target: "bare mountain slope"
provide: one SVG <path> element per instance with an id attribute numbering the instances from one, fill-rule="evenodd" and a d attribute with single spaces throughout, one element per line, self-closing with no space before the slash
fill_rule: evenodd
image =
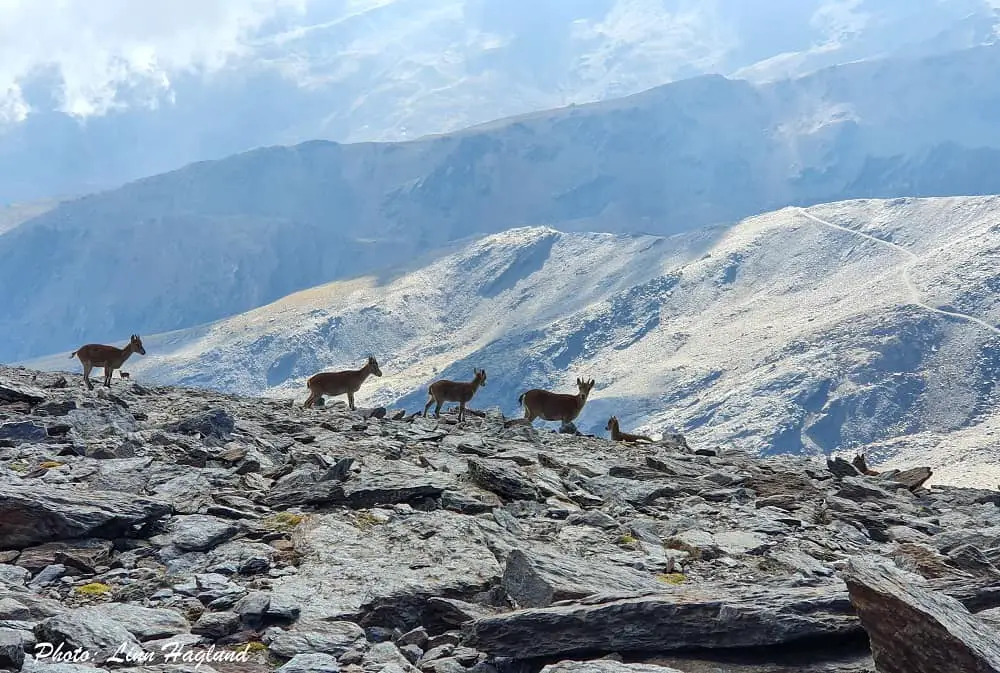
<path id="1" fill-rule="evenodd" d="M 94 37 L 65 52 L 39 39 L 11 43 L 5 70 L 13 86 L 0 89 L 0 203 L 98 190 L 187 164 L 273 144 L 291 144 L 319 138 L 343 142 L 408 140 L 430 133 L 449 132 L 497 117 L 624 96 L 674 80 L 710 73 L 732 73 L 755 81 L 799 75 L 832 65 L 894 54 L 926 55 L 965 48 L 995 40 L 996 15 L 989 0 L 773 0 L 749 4 L 746 0 L 582 0 L 539 3 L 533 0 L 379 0 L 375 2 L 312 0 L 306 2 L 243 4 L 240 13 L 280 11 L 242 44 L 214 44 L 221 58 L 199 64 L 199 13 L 190 11 L 174 37 L 183 51 L 189 41 L 196 52 L 179 70 L 171 69 L 175 52 L 157 53 L 156 29 L 124 43 L 100 11 L 89 12 L 75 29 Z M 6 125 L 3 113 L 19 110 L 27 117 Z M 71 21 L 73 7 L 55 15 L 55 23 Z M 155 49 L 136 64 L 135 52 Z M 66 111 L 86 115 L 84 124 Z M 222 59 L 230 45 L 239 50 Z M 101 44 L 96 54 L 85 47 Z M 282 14 L 280 7 L 301 9 Z M 152 9 L 150 16 L 171 13 Z"/>
<path id="2" fill-rule="evenodd" d="M 1000 135 L 993 111 L 1000 105 L 1000 46 L 969 50 L 923 60 L 889 59 L 827 69 L 803 78 L 758 86 L 714 76 L 685 80 L 624 99 L 508 119 L 466 131 L 407 143 L 340 145 L 323 142 L 266 149 L 189 167 L 63 204 L 0 237 L 0 359 L 22 359 L 123 333 L 169 331 L 235 315 L 323 282 L 374 273 L 465 238 L 543 223 L 565 231 L 639 232 L 666 235 L 722 223 L 791 204 L 806 204 L 858 197 L 1000 193 Z"/>
<path id="3" fill-rule="evenodd" d="M 996 383 L 1000 375 L 1000 279 L 995 262 L 1000 245 L 1000 197 L 847 201 L 804 210 L 789 208 L 743 221 L 734 227 L 672 237 L 561 233 L 547 228 L 518 229 L 484 238 L 419 270 L 382 283 L 371 278 L 335 283 L 299 293 L 246 314 L 197 329 L 147 339 L 148 356 L 128 363 L 139 379 L 216 386 L 237 392 L 305 396 L 304 378 L 320 369 L 358 366 L 369 351 L 378 354 L 385 377 L 367 383 L 359 396 L 363 404 L 397 402 L 412 410 L 423 408 L 425 385 L 436 377 L 468 379 L 476 365 L 490 371 L 489 385 L 476 397 L 476 406 L 500 406 L 507 414 L 517 414 L 517 394 L 534 385 L 570 391 L 576 376 L 594 377 L 598 384 L 578 423 L 582 430 L 601 432 L 609 414 L 617 414 L 625 427 L 658 432 L 676 428 L 701 444 L 721 443 L 753 452 L 828 453 L 879 442 L 879 457 L 903 456 L 942 468 L 938 478 L 970 479 L 969 466 L 1000 464 L 991 434 L 998 424 Z M 946 465 L 935 460 L 936 443 L 957 440 Z M 66 368 L 65 355 L 36 364 Z M 969 462 L 956 472 L 958 458 Z"/>

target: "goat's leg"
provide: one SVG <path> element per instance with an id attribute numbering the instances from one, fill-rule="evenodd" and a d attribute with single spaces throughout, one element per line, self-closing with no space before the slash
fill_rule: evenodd
<path id="1" fill-rule="evenodd" d="M 305 401 L 303 405 L 304 408 L 311 408 L 318 397 L 311 391 L 308 397 Z"/>
<path id="2" fill-rule="evenodd" d="M 93 368 L 92 364 L 88 362 L 85 362 L 83 375 L 84 381 L 89 390 L 93 390 L 93 385 L 90 380 L 89 375 Z"/>
<path id="3" fill-rule="evenodd" d="M 353 392 L 348 391 L 350 392 L 347 393 L 349 405 L 350 410 L 356 410 L 355 405 Z"/>
<path id="4" fill-rule="evenodd" d="M 425 418 L 430 407 L 434 402 L 434 396 L 430 395 L 423 412 L 423 415 Z"/>
<path id="5" fill-rule="evenodd" d="M 459 415 L 458 419 L 461 423 L 464 419 L 465 407 L 465 403 L 464 401 L 460 401 L 459 406 Z"/>
<path id="6" fill-rule="evenodd" d="M 436 404 L 434 414 L 435 418 L 440 418 L 440 411 L 443 404 L 443 400 L 439 401 L 437 401 Z"/>
<path id="7" fill-rule="evenodd" d="M 110 365 L 106 365 L 104 373 L 104 386 L 111 388 L 111 380 L 114 370 L 114 368 Z"/>

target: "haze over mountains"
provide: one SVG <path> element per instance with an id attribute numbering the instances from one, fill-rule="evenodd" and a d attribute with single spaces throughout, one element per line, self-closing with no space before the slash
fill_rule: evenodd
<path id="1" fill-rule="evenodd" d="M 812 204 L 848 198 L 1000 193 L 1000 129 L 994 121 L 1000 107 L 1000 44 L 924 58 L 863 62 L 821 70 L 810 76 L 758 86 L 713 75 L 681 81 L 626 98 L 503 120 L 460 132 L 404 143 L 341 145 L 323 142 L 259 150 L 185 168 L 63 204 L 0 236 L 0 281 L 9 307 L 0 318 L 0 358 L 14 361 L 76 346 L 81 341 L 180 329 L 236 314 L 320 283 L 385 271 L 462 239 L 521 226 L 546 225 L 565 231 L 639 232 L 666 235 L 724 223 L 791 204 Z"/>
<path id="2" fill-rule="evenodd" d="M 243 3 L 193 2 L 137 6 L 132 3 L 36 2 L 0 8 L 0 203 L 79 195 L 204 159 L 219 158 L 259 146 L 327 139 L 345 142 L 413 139 L 511 115 L 628 95 L 666 82 L 714 72 L 762 82 L 804 74 L 821 67 L 890 55 L 928 56 L 996 41 L 995 1 L 983 0 L 593 0 L 539 3 L 523 0 L 256 0 Z"/>

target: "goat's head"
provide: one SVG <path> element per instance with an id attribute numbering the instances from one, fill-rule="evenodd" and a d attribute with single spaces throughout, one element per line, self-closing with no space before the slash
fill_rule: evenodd
<path id="1" fill-rule="evenodd" d="M 478 382 L 479 386 L 485 387 L 487 380 L 487 375 L 486 370 L 474 369 L 474 381 Z"/>
<path id="2" fill-rule="evenodd" d="M 133 351 L 143 355 L 147 354 L 140 338 L 138 334 L 132 334 L 130 340 L 130 345 Z"/>
<path id="3" fill-rule="evenodd" d="M 611 416 L 605 428 L 607 431 L 611 431 L 614 427 L 618 426 L 619 422 L 616 416 Z"/>
<path id="4" fill-rule="evenodd" d="M 378 377 L 382 377 L 382 372 L 380 368 L 374 355 L 369 355 L 368 359 L 367 364 L 371 373 Z"/>
<path id="5" fill-rule="evenodd" d="M 586 400 L 595 384 L 595 382 L 592 378 L 588 381 L 578 378 L 577 383 L 580 395 Z"/>

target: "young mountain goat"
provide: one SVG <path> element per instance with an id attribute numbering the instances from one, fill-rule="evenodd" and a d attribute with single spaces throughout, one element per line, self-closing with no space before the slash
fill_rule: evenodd
<path id="1" fill-rule="evenodd" d="M 121 379 L 129 379 L 130 375 L 129 372 L 120 371 L 119 374 Z"/>
<path id="2" fill-rule="evenodd" d="M 365 365 L 358 370 L 350 370 L 318 373 L 309 378 L 306 384 L 311 393 L 304 403 L 304 408 L 310 408 L 318 400 L 325 396 L 334 396 L 347 393 L 349 409 L 355 410 L 354 395 L 371 373 L 380 378 L 382 373 L 374 356 L 370 355 Z"/>
<path id="3" fill-rule="evenodd" d="M 147 354 L 139 336 L 133 333 L 128 344 L 123 348 L 99 344 L 87 344 L 74 351 L 69 357 L 78 357 L 84 368 L 84 380 L 88 388 L 92 390 L 94 386 L 90 380 L 89 375 L 93 367 L 104 367 L 104 387 L 110 387 L 113 370 L 120 368 L 132 353 Z"/>
<path id="4" fill-rule="evenodd" d="M 655 440 L 643 435 L 638 435 L 621 432 L 619 422 L 616 416 L 612 416 L 607 423 L 606 430 L 610 431 L 612 441 L 618 441 L 628 443 L 636 443 L 642 441 L 651 443 Z"/>
<path id="5" fill-rule="evenodd" d="M 464 420 L 465 406 L 472 398 L 480 386 L 486 387 L 487 375 L 485 370 L 474 369 L 474 379 L 470 382 L 457 382 L 443 379 L 433 382 L 428 389 L 429 398 L 425 406 L 423 414 L 426 418 L 428 409 L 432 403 L 436 403 L 434 414 L 437 419 L 442 405 L 446 401 L 459 402 L 459 421 Z"/>
<path id="6" fill-rule="evenodd" d="M 523 405 L 525 412 L 524 418 L 530 423 L 536 418 L 551 421 L 560 421 L 564 424 L 571 422 L 578 416 L 584 406 L 595 383 L 593 379 L 587 381 L 577 378 L 577 385 L 579 391 L 577 395 L 559 394 L 540 389 L 532 389 L 519 396 L 518 401 Z"/>

